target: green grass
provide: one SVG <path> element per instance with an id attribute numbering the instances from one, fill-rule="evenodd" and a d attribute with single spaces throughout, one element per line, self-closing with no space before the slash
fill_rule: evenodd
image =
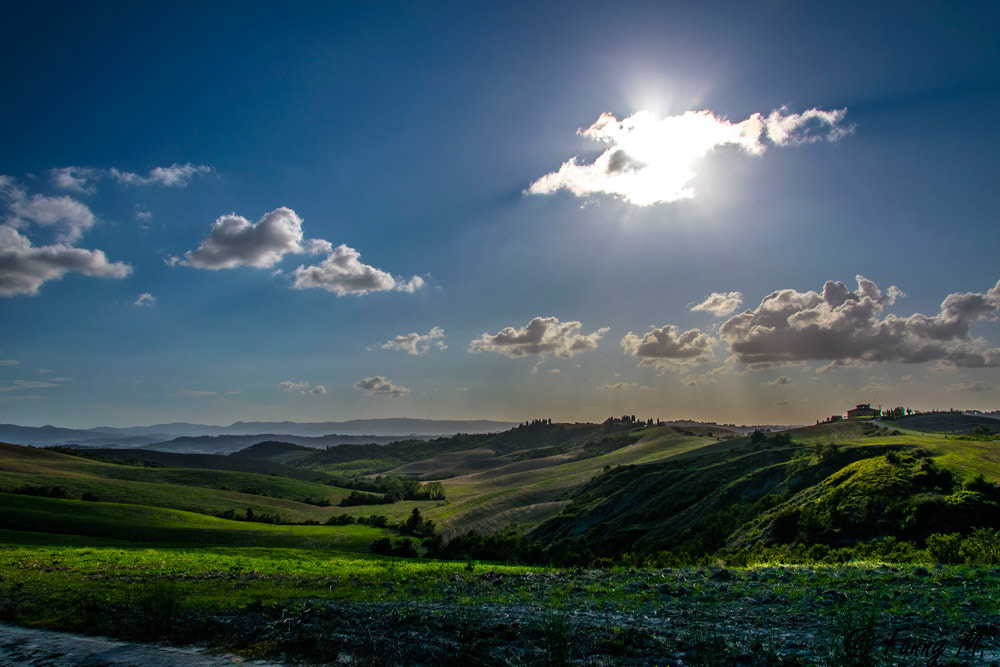
<path id="1" fill-rule="evenodd" d="M 324 521 L 331 515 L 330 509 L 299 502 L 308 498 L 325 499 L 334 505 L 349 494 L 348 490 L 286 477 L 230 471 L 183 468 L 148 468 L 106 463 L 32 448 L 0 444 L 0 491 L 11 491 L 23 486 L 56 486 L 66 489 L 73 498 L 88 492 L 103 501 L 162 507 L 215 515 L 230 510 L 245 511 L 249 506 L 256 513 L 278 514 L 285 520 L 299 522 L 309 519 Z M 246 489 L 264 494 L 245 493 Z"/>
<path id="2" fill-rule="evenodd" d="M 367 551 L 370 542 L 391 533 L 361 525 L 335 526 L 302 526 L 274 525 L 226 520 L 195 513 L 145 506 L 44 498 L 11 494 L 0 494 L 0 527 L 21 531 L 62 534 L 139 542 L 178 544 L 320 548 L 359 552 Z"/>

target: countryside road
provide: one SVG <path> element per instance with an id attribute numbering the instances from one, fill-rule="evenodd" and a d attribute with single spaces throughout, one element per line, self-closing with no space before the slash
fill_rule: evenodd
<path id="1" fill-rule="evenodd" d="M 275 663 L 260 661 L 246 661 L 236 656 L 212 655 L 199 649 L 167 647 L 162 645 L 121 642 L 103 638 L 18 627 L 0 624 L 0 667 L 29 665 L 39 667 L 218 667 L 237 665 L 248 667 L 278 667 Z"/>

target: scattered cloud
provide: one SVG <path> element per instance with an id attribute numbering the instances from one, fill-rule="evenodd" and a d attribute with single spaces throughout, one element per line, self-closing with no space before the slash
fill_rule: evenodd
<path id="1" fill-rule="evenodd" d="M 133 172 L 122 171 L 115 168 L 108 169 L 108 174 L 121 184 L 131 186 L 158 185 L 169 187 L 185 187 L 193 176 L 204 174 L 210 174 L 215 170 L 211 167 L 205 165 L 179 164 L 174 163 L 168 167 L 155 167 L 149 171 L 147 175 L 143 176 Z"/>
<path id="2" fill-rule="evenodd" d="M 561 370 L 557 368 L 551 368 L 553 369 L 549 369 L 548 373 L 551 374 L 560 374 L 561 372 Z"/>
<path id="3" fill-rule="evenodd" d="M 916 363 L 935 361 L 954 367 L 1000 367 L 1000 348 L 987 348 L 984 340 L 972 338 L 969 329 L 973 323 L 997 318 L 1000 307 L 1000 282 L 986 293 L 953 293 L 944 299 L 939 313 L 931 316 L 916 314 L 903 318 L 890 314 L 882 316 L 883 311 L 904 294 L 894 285 L 883 294 L 875 283 L 859 275 L 857 291 L 852 291 L 840 282 L 827 281 L 822 292 L 783 289 L 768 295 L 756 309 L 731 317 L 719 329 L 721 338 L 729 343 L 735 359 L 754 369 L 811 361 L 830 361 L 820 372 L 838 367 L 877 362 Z"/>
<path id="4" fill-rule="evenodd" d="M 4 360 L 0 360 L 0 366 L 11 366 L 19 364 L 19 360 L 12 360 L 6 359 Z"/>
<path id="5" fill-rule="evenodd" d="M 639 364 L 654 366 L 662 371 L 672 369 L 681 366 L 709 362 L 712 358 L 712 348 L 715 343 L 715 339 L 696 328 L 679 333 L 679 327 L 668 325 L 659 328 L 653 328 L 641 337 L 629 332 L 619 342 L 625 351 L 633 356 L 642 358 Z"/>
<path id="6" fill-rule="evenodd" d="M 393 384 L 388 378 L 381 376 L 374 376 L 357 381 L 353 387 L 369 395 L 385 395 L 395 397 L 401 397 L 409 393 L 411 389 Z"/>
<path id="7" fill-rule="evenodd" d="M 388 273 L 360 262 L 360 252 L 345 245 L 339 245 L 321 264 L 310 266 L 300 266 L 294 270 L 294 281 L 292 287 L 296 289 L 317 288 L 332 292 L 340 296 L 365 294 L 370 292 L 394 290 L 412 293 L 424 285 L 424 280 L 418 276 L 414 276 L 408 281 L 398 280 Z"/>
<path id="8" fill-rule="evenodd" d="M 133 303 L 133 306 L 142 307 L 151 307 L 155 306 L 157 302 L 157 298 L 151 294 L 147 292 L 139 295 Z"/>
<path id="9" fill-rule="evenodd" d="M 546 356 L 550 354 L 565 358 L 571 357 L 580 352 L 595 349 L 599 341 L 609 329 L 605 327 L 588 334 L 578 333 L 582 326 L 581 322 L 575 321 L 561 323 L 556 317 L 535 317 L 524 327 L 518 330 L 508 326 L 495 334 L 483 333 L 481 337 L 470 342 L 469 351 L 475 353 L 487 351 L 499 353 L 512 358 L 530 355 Z"/>
<path id="10" fill-rule="evenodd" d="M 186 252 L 183 258 L 172 257 L 171 263 L 212 270 L 225 269 L 247 266 L 258 268 L 269 268 L 281 261 L 286 254 L 329 252 L 332 245 L 320 239 L 303 240 L 302 221 L 294 211 L 286 207 L 280 207 L 264 215 L 256 224 L 234 213 L 219 217 L 213 224 L 209 235 L 196 250 Z"/>
<path id="11" fill-rule="evenodd" d="M 761 387 L 766 387 L 788 385 L 792 384 L 791 379 L 787 376 L 780 376 L 771 381 L 760 382 Z"/>
<path id="12" fill-rule="evenodd" d="M 61 279 L 66 273 L 77 272 L 88 276 L 120 279 L 132 274 L 132 266 L 122 262 L 109 262 L 102 250 L 88 250 L 63 244 L 33 247 L 29 239 L 11 227 L 0 224 L 0 296 L 37 295 L 41 286 L 47 282 Z"/>
<path id="13" fill-rule="evenodd" d="M 82 194 L 92 194 L 96 189 L 96 182 L 104 175 L 101 170 L 92 168 L 71 166 L 53 169 L 49 171 L 51 183 L 54 187 Z"/>
<path id="14" fill-rule="evenodd" d="M 4 224 L 15 229 L 23 229 L 33 226 L 47 227 L 55 230 L 57 243 L 71 244 L 78 240 L 84 232 L 94 226 L 97 220 L 95 216 L 85 204 L 68 196 L 57 196 L 53 197 L 36 194 L 29 197 L 26 190 L 10 177 L 0 176 L 0 199 L 6 200 L 8 211 Z"/>
<path id="15" fill-rule="evenodd" d="M 199 397 L 208 397 L 217 395 L 216 391 L 179 389 L 167 396 L 172 397 L 190 397 L 194 398 Z"/>
<path id="16" fill-rule="evenodd" d="M 0 383 L 0 392 L 5 393 L 26 390 L 60 387 L 60 385 L 54 382 L 44 381 L 13 380 Z"/>
<path id="17" fill-rule="evenodd" d="M 135 209 L 135 218 L 142 222 L 148 222 L 153 219 L 153 215 L 150 211 L 140 204 L 136 204 Z"/>
<path id="18" fill-rule="evenodd" d="M 965 380 L 961 382 L 946 386 L 948 391 L 959 392 L 965 392 L 978 393 L 992 391 L 994 386 L 982 381 Z"/>
<path id="19" fill-rule="evenodd" d="M 723 316 L 728 315 L 735 311 L 742 302 L 743 298 L 742 294 L 737 291 L 727 293 L 714 292 L 702 302 L 690 308 L 691 311 L 700 311 L 711 312 L 717 316 Z"/>
<path id="20" fill-rule="evenodd" d="M 606 384 L 598 387 L 598 391 L 623 391 L 638 390 L 647 391 L 651 390 L 651 387 L 632 382 L 619 381 L 619 382 L 611 384 Z"/>
<path id="21" fill-rule="evenodd" d="M 785 399 L 782 399 L 775 402 L 776 407 L 777 406 L 785 406 L 789 405 L 789 401 Z"/>
<path id="22" fill-rule="evenodd" d="M 419 355 L 425 353 L 430 350 L 432 346 L 440 350 L 447 349 L 447 345 L 440 340 L 444 335 L 444 330 L 440 327 L 433 327 L 428 333 L 422 335 L 415 332 L 404 335 L 397 336 L 381 345 L 382 348 L 387 349 L 404 351 L 409 354 L 414 355 Z"/>
<path id="23" fill-rule="evenodd" d="M 694 163 L 717 147 L 734 146 L 754 156 L 762 155 L 769 145 L 791 146 L 820 141 L 834 141 L 851 132 L 852 128 L 841 126 L 847 109 L 825 111 L 814 108 L 800 114 L 791 113 L 784 106 L 766 116 L 756 113 L 740 123 L 734 123 L 707 110 L 686 112 L 681 115 L 658 118 L 652 111 L 640 111 L 620 121 L 610 113 L 604 113 L 588 129 L 578 129 L 577 134 L 609 146 L 592 164 L 581 163 L 574 157 L 563 163 L 559 170 L 545 175 L 532 183 L 526 191 L 531 194 L 550 194 L 564 189 L 579 197 L 587 197 L 594 193 L 611 194 L 635 205 L 644 206 L 694 197 L 691 182 L 695 176 Z"/>
<path id="24" fill-rule="evenodd" d="M 296 392 L 303 395 L 314 394 L 323 394 L 327 393 L 324 385 L 312 385 L 306 381 L 296 382 L 287 380 L 278 383 L 278 387 L 287 392 Z"/>

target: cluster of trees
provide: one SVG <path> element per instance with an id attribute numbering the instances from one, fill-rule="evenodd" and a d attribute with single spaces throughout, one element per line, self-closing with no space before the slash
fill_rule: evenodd
<path id="1" fill-rule="evenodd" d="M 220 518 L 231 520 L 275 524 L 285 524 L 289 522 L 284 521 L 280 515 L 267 513 L 256 513 L 249 506 L 243 514 L 239 513 L 238 510 L 230 509 L 216 515 Z M 309 522 L 313 524 L 319 522 Z"/>
<path id="2" fill-rule="evenodd" d="M 402 478 L 397 475 L 387 475 L 371 479 L 355 478 L 330 480 L 327 484 L 355 490 L 349 496 L 340 502 L 341 506 L 389 504 L 402 500 L 445 500 L 444 486 L 438 481 L 424 483 L 411 479 Z"/>
<path id="3" fill-rule="evenodd" d="M 549 418 L 544 418 L 542 419 L 534 419 L 530 421 L 527 421 L 518 425 L 517 429 L 536 427 L 550 425 L 552 424 L 552 420 Z"/>

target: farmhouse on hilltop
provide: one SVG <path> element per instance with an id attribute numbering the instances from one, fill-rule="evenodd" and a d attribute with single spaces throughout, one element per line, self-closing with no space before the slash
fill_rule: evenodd
<path id="1" fill-rule="evenodd" d="M 881 416 L 881 410 L 872 408 L 869 403 L 864 404 L 859 404 L 853 409 L 849 409 L 847 412 L 847 418 L 850 419 L 873 418 Z"/>

